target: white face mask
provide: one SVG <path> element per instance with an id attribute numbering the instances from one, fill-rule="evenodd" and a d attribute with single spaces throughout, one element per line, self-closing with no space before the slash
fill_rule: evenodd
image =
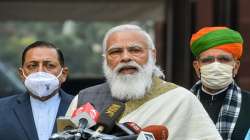
<path id="1" fill-rule="evenodd" d="M 200 70 L 201 74 L 201 83 L 206 87 L 210 89 L 216 89 L 214 90 L 226 88 L 227 86 L 233 82 L 233 66 L 230 65 L 217 62 L 215 62 L 210 64 L 201 66 Z"/>
<path id="2" fill-rule="evenodd" d="M 60 77 L 62 73 L 62 69 L 60 73 L 58 76 L 55 76 L 52 74 L 44 72 L 36 72 L 31 74 L 26 77 L 24 74 L 25 79 L 26 78 L 24 83 L 27 89 L 33 94 L 39 97 L 45 97 L 50 95 L 56 90 L 59 88 L 59 82 L 58 77 Z"/>

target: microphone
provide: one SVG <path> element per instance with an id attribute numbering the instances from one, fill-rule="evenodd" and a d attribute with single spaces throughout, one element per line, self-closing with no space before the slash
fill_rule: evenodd
<path id="1" fill-rule="evenodd" d="M 151 140 L 167 140 L 168 136 L 168 130 L 165 126 L 161 125 L 150 125 L 142 129 L 135 123 L 133 122 L 126 122 L 122 124 L 124 124 L 127 125 L 129 129 L 135 132 L 134 134 L 130 134 L 125 136 L 118 137 L 120 138 L 119 140 Z"/>
<path id="2" fill-rule="evenodd" d="M 71 117 L 65 117 L 61 116 L 59 117 L 58 117 L 56 121 L 57 121 L 57 132 L 59 133 L 64 131 L 73 129 L 77 127 L 77 126 L 71 119 Z"/>
<path id="3" fill-rule="evenodd" d="M 111 132 L 113 132 L 110 134 L 117 136 L 125 136 L 130 135 L 139 134 L 141 130 L 140 125 L 139 127 L 136 123 L 132 122 L 126 122 L 124 123 L 117 123 L 113 128 Z"/>
<path id="4" fill-rule="evenodd" d="M 83 105 L 77 109 L 72 113 L 72 117 L 71 118 L 74 123 L 75 124 L 80 128 L 85 129 L 87 126 L 88 128 L 93 126 L 96 125 L 96 122 L 99 116 L 99 112 L 97 112 L 93 106 L 92 107 L 91 103 L 87 102 L 87 103 Z"/>
<path id="5" fill-rule="evenodd" d="M 135 133 L 133 134 L 139 134 L 141 130 L 141 127 L 137 124 L 133 122 L 127 122 L 123 123 L 123 124 L 132 131 Z"/>
<path id="6" fill-rule="evenodd" d="M 149 132 L 147 132 L 141 131 L 138 136 L 136 140 L 156 140 L 153 134 Z"/>
<path id="7" fill-rule="evenodd" d="M 134 131 L 129 128 L 123 123 L 117 123 L 113 129 L 112 132 L 113 132 L 112 135 L 114 133 L 115 136 L 128 135 L 136 134 Z M 113 130 L 118 131 L 118 133 L 114 132 L 113 131 Z"/>
<path id="8" fill-rule="evenodd" d="M 62 132 L 68 130 L 74 129 L 76 128 L 80 128 L 85 129 L 83 128 L 89 127 L 87 128 L 94 126 L 96 123 L 96 121 L 99 116 L 99 112 L 97 112 L 93 106 L 88 102 L 77 109 L 73 112 L 72 117 L 67 116 L 63 117 L 58 117 L 57 120 L 57 128 L 58 132 Z"/>
<path id="9" fill-rule="evenodd" d="M 125 104 L 121 102 L 115 101 L 114 101 L 109 105 L 102 111 L 98 120 L 97 119 L 98 129 L 97 127 L 96 132 L 100 132 L 99 133 L 103 131 L 107 133 L 111 131 L 114 126 L 116 122 L 120 117 L 124 111 L 125 109 Z"/>
<path id="10" fill-rule="evenodd" d="M 142 129 L 142 131 L 147 132 L 148 132 L 152 133 L 155 139 L 156 140 L 167 140 L 168 136 L 168 130 L 165 126 L 161 125 L 152 125 L 148 126 Z"/>
<path id="11" fill-rule="evenodd" d="M 124 122 L 126 123 L 119 124 L 118 123 L 114 129 L 118 131 L 119 132 L 122 130 L 122 132 L 126 132 L 126 134 L 122 133 L 119 134 L 124 134 L 122 135 L 117 135 L 117 133 L 115 133 L 115 136 L 120 136 L 119 139 L 120 140 L 136 140 L 134 139 L 141 140 L 167 140 L 168 136 L 168 130 L 165 126 L 161 125 L 150 125 L 142 129 L 142 128 L 135 123 L 133 122 Z M 120 129 L 117 129 L 117 125 L 118 127 Z M 113 130 L 112 131 L 113 133 Z"/>
<path id="12" fill-rule="evenodd" d="M 121 136 L 133 135 L 137 133 L 133 133 L 135 132 L 129 128 L 123 123 L 116 123 L 114 127 L 112 129 L 109 134 L 113 135 L 114 136 L 120 137 Z"/>

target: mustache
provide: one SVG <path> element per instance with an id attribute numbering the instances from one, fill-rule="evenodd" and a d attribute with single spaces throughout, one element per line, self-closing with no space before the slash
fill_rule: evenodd
<path id="1" fill-rule="evenodd" d="M 131 61 L 127 63 L 121 63 L 117 65 L 113 71 L 113 72 L 118 73 L 119 73 L 119 70 L 120 72 L 123 68 L 127 68 L 128 67 L 138 69 L 136 70 L 141 71 L 143 69 L 142 66 L 141 66 L 134 61 Z"/>

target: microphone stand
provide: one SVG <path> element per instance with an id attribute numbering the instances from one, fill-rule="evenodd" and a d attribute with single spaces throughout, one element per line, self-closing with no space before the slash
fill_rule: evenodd
<path id="1" fill-rule="evenodd" d="M 76 133 L 76 129 L 72 129 L 74 130 L 70 130 L 64 131 L 60 133 L 56 133 L 52 135 L 49 139 L 50 140 L 75 140 L 75 135 L 74 134 Z"/>

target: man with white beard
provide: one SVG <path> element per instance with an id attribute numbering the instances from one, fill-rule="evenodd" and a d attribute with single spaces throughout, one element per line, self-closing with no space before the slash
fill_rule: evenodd
<path id="1" fill-rule="evenodd" d="M 168 139 L 173 140 L 222 140 L 215 126 L 204 109 L 201 104 L 191 92 L 175 84 L 164 81 L 161 78 L 165 76 L 155 64 L 156 56 L 156 50 L 152 40 L 147 32 L 135 25 L 121 25 L 110 29 L 106 34 L 103 43 L 103 54 L 104 58 L 103 63 L 103 68 L 107 82 L 80 91 L 79 95 L 73 100 L 67 113 L 68 115 L 72 114 L 73 110 L 87 102 L 91 102 L 99 112 L 103 111 L 112 101 L 117 101 L 124 102 L 126 106 L 125 110 L 120 121 L 121 123 L 126 122 L 134 122 L 140 126 L 145 127 L 151 125 L 163 125 L 167 127 L 169 132 Z"/>

